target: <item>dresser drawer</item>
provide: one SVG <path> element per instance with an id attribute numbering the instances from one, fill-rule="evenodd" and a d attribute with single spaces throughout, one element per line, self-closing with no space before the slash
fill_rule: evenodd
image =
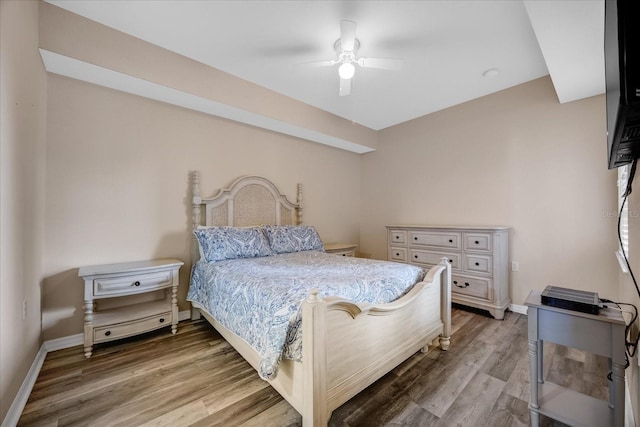
<path id="1" fill-rule="evenodd" d="M 391 247 L 388 252 L 388 260 L 395 261 L 403 262 L 407 262 L 407 249 L 405 248 Z"/>
<path id="2" fill-rule="evenodd" d="M 170 326 L 172 322 L 171 312 L 166 312 L 160 314 L 120 324 L 97 327 L 93 330 L 95 343 L 108 341 L 119 338 L 122 338 L 157 329 L 166 326 Z"/>
<path id="3" fill-rule="evenodd" d="M 453 249 L 459 249 L 461 237 L 460 233 L 450 232 L 452 233 L 442 232 L 421 232 L 418 231 L 414 232 L 410 232 L 409 239 L 409 243 L 412 245 L 420 245 Z"/>
<path id="4" fill-rule="evenodd" d="M 486 279 L 472 278 L 452 275 L 452 293 L 461 294 L 485 299 L 489 299 L 489 290 L 491 286 L 491 279 Z"/>
<path id="5" fill-rule="evenodd" d="M 107 296 L 127 295 L 137 293 L 150 291 L 156 289 L 166 288 L 172 285 L 173 279 L 172 271 L 171 270 L 157 272 L 141 273 L 116 277 L 98 278 L 94 280 L 93 293 L 94 297 Z"/>
<path id="6" fill-rule="evenodd" d="M 448 257 L 450 264 L 453 269 L 460 269 L 460 254 L 451 253 L 433 252 L 421 250 L 411 250 L 409 262 L 414 263 L 427 264 L 432 265 L 436 265 L 440 263 L 442 257 Z"/>
<path id="7" fill-rule="evenodd" d="M 463 238 L 465 250 L 472 250 L 491 251 L 492 247 L 491 242 L 492 238 L 491 234 L 487 233 L 464 233 L 464 238 Z"/>
<path id="8" fill-rule="evenodd" d="M 389 241 L 391 245 L 397 244 L 401 245 L 405 245 L 407 242 L 407 232 L 404 230 L 390 230 Z"/>
<path id="9" fill-rule="evenodd" d="M 483 273 L 492 274 L 492 257 L 488 255 L 465 254 L 463 262 L 463 270 L 476 273 Z"/>

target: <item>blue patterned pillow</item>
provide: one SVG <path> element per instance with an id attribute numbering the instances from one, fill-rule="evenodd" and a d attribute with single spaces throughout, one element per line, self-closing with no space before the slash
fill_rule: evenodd
<path id="1" fill-rule="evenodd" d="M 263 227 L 268 238 L 272 250 L 275 254 L 315 250 L 324 251 L 323 243 L 314 226 L 302 226 L 284 225 L 280 226 L 272 225 L 264 225 Z"/>
<path id="2" fill-rule="evenodd" d="M 261 228 L 257 227 L 244 228 L 228 227 L 202 227 L 193 231 L 198 240 L 200 248 L 201 256 L 208 262 L 218 261 L 228 259 L 256 257 L 268 256 L 272 254 L 267 238 Z"/>

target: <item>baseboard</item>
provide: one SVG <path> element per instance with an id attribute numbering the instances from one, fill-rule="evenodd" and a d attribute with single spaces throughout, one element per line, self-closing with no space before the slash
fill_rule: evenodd
<path id="1" fill-rule="evenodd" d="M 81 333 L 73 335 L 56 339 L 49 340 L 44 342 L 43 345 L 47 353 L 50 352 L 64 349 L 80 345 L 83 345 L 84 335 Z"/>
<path id="2" fill-rule="evenodd" d="M 43 342 L 21 386 L 8 411 L 6 416 L 1 425 L 1 427 L 15 427 L 18 422 L 34 386 L 46 356 L 47 352 L 45 344 Z"/>
<path id="3" fill-rule="evenodd" d="M 510 311 L 521 314 L 527 315 L 527 306 L 523 305 L 511 304 L 509 307 Z"/>
<path id="4" fill-rule="evenodd" d="M 31 367 L 20 388 L 7 414 L 0 427 L 12 427 L 16 426 L 23 411 L 43 364 L 48 352 L 60 350 L 76 346 L 83 345 L 84 337 L 82 333 L 45 341 L 41 346 L 33 362 Z M 191 316 L 190 310 L 179 311 L 178 317 L 178 321 L 190 320 Z"/>

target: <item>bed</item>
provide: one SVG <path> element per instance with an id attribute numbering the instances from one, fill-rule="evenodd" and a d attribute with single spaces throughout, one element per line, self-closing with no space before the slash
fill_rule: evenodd
<path id="1" fill-rule="evenodd" d="M 343 257 L 314 250 L 235 259 L 210 260 L 206 245 L 199 244 L 194 235 L 203 232 L 231 227 L 244 235 L 262 226 L 272 245 L 282 229 L 302 229 L 302 186 L 298 183 L 296 203 L 292 202 L 268 179 L 256 176 L 241 177 L 208 199 L 200 196 L 200 172 L 194 171 L 191 178 L 193 242 L 192 247 L 192 276 L 188 300 L 192 302 L 192 318 L 205 317 L 213 326 L 302 416 L 304 426 L 325 426 L 334 410 L 419 350 L 427 351 L 430 345 L 439 345 L 446 351 L 450 344 L 451 316 L 451 269 L 445 257 L 438 265 L 410 280 L 418 281 L 407 289 L 398 289 L 373 303 L 335 296 L 331 273 L 322 270 L 327 263 L 338 262 L 337 268 L 348 269 L 356 274 L 369 263 L 375 273 L 362 273 L 369 281 L 390 283 L 385 271 L 407 267 L 403 264 Z M 289 288 L 298 308 L 278 314 L 289 325 L 286 340 L 288 357 L 275 357 L 268 351 L 276 345 L 270 341 L 259 346 L 238 331 L 225 315 L 196 294 L 224 294 L 201 286 L 195 291 L 196 283 L 217 281 L 224 270 L 227 275 L 240 275 L 235 279 L 247 284 L 246 289 L 228 291 L 245 293 L 254 288 L 253 281 L 266 275 L 269 269 L 289 271 L 295 263 L 306 266 L 305 283 Z M 254 308 L 263 300 L 271 300 L 271 294 L 247 296 Z M 323 291 L 314 285 L 326 282 L 330 285 Z M 303 283 L 297 278 L 291 278 L 291 283 Z M 277 323 L 279 329 L 283 322 L 269 321 L 269 325 Z M 292 334 L 291 329 L 300 330 L 302 334 Z M 408 276 L 416 272 L 408 270 L 404 273 Z M 240 262 L 248 264 L 239 269 Z M 385 270 L 377 270 L 383 263 Z"/>

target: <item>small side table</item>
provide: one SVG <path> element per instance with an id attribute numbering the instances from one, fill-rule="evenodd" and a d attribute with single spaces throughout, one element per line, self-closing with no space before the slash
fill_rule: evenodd
<path id="1" fill-rule="evenodd" d="M 177 290 L 179 283 L 179 270 L 183 262 L 176 259 L 161 259 L 146 261 L 80 267 L 78 275 L 84 279 L 84 351 L 87 358 L 91 356 L 94 344 L 120 339 L 171 325 L 172 334 L 176 334 L 178 321 Z M 109 298 L 130 296 L 165 289 L 166 299 L 132 304 L 103 310 L 95 310 L 95 300 Z"/>
<path id="2" fill-rule="evenodd" d="M 539 413 L 569 425 L 592 426 L 596 427 L 607 426 L 624 427 L 625 401 L 624 389 L 625 377 L 625 323 L 620 311 L 611 308 L 601 309 L 599 315 L 595 315 L 542 305 L 539 291 L 532 291 L 525 302 L 528 307 L 528 327 L 531 397 L 529 406 L 532 426 L 539 426 Z M 609 402 L 598 399 L 543 381 L 543 344 L 544 340 L 607 357 L 612 371 L 612 380 L 609 384 Z"/>
<path id="3" fill-rule="evenodd" d="M 325 252 L 328 253 L 336 254 L 344 256 L 355 257 L 355 250 L 358 246 L 358 245 L 346 243 L 331 243 L 325 245 Z"/>

